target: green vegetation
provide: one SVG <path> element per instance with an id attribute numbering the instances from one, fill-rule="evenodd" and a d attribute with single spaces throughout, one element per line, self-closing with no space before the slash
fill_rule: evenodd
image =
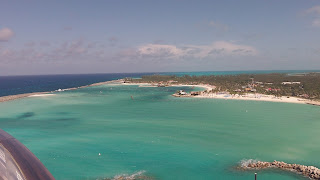
<path id="1" fill-rule="evenodd" d="M 152 75 L 144 76 L 140 79 L 133 79 L 127 78 L 126 81 L 136 83 L 146 83 L 166 85 L 175 84 L 187 84 L 192 85 L 203 84 L 207 84 L 216 86 L 216 89 L 212 92 L 226 91 L 232 94 L 242 94 L 248 92 L 260 93 L 278 96 L 296 96 L 305 98 L 310 99 L 320 100 L 320 73 L 290 74 L 272 73 L 274 74 L 251 74 L 229 75 L 222 75 L 218 76 L 214 75 L 206 76 L 193 76 L 185 75 L 180 77 L 172 75 L 171 76 L 165 75 Z"/>

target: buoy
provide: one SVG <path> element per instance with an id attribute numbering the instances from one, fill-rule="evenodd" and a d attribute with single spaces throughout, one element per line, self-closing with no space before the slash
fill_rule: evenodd
<path id="1" fill-rule="evenodd" d="M 99 153 L 99 156 L 101 156 L 101 153 Z"/>

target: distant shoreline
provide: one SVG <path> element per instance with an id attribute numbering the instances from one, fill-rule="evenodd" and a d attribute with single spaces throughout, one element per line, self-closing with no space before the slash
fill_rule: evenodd
<path id="1" fill-rule="evenodd" d="M 248 94 L 242 95 L 232 95 L 225 93 L 220 92 L 216 93 L 204 93 L 204 91 L 200 91 L 202 92 L 198 95 L 194 96 L 189 94 L 187 95 L 181 95 L 173 94 L 174 97 L 181 97 L 202 98 L 211 99 L 240 100 L 258 101 L 273 102 L 289 103 L 304 104 L 311 105 L 320 106 L 320 102 L 318 101 L 314 101 L 302 98 L 295 97 L 289 96 L 276 97 L 272 95 L 247 93 Z M 177 87 L 182 86 L 188 86 L 205 88 L 208 92 L 209 91 L 215 88 L 215 86 L 207 85 L 195 85 L 177 84 L 173 84 L 169 86 L 173 86 Z M 141 87 L 158 87 L 156 86 L 152 86 L 151 84 L 147 83 L 124 83 L 122 84 L 131 85 L 138 85 Z"/>
<path id="2" fill-rule="evenodd" d="M 172 95 L 177 97 L 181 97 L 204 98 L 210 99 L 243 100 L 258 101 L 275 102 L 290 103 L 303 104 L 320 106 L 320 101 L 314 101 L 302 98 L 284 96 L 277 98 L 271 95 L 259 94 L 255 94 L 249 93 L 245 95 L 232 95 L 224 93 L 204 93 L 201 91 L 202 93 L 196 96 L 186 95 Z M 101 85 L 114 83 L 124 85 L 137 85 L 141 87 L 158 87 L 152 85 L 148 83 L 124 83 L 124 79 L 117 79 L 119 80 L 114 80 L 101 82 L 83 86 L 64 89 L 54 90 L 56 91 L 39 92 L 27 93 L 14 95 L 4 96 L 0 97 L 0 103 L 3 102 L 10 101 L 22 98 L 31 97 L 41 96 L 54 95 L 50 93 L 62 91 L 74 90 L 88 87 L 97 86 Z M 173 86 L 178 87 L 183 86 L 200 87 L 205 89 L 209 91 L 215 88 L 215 86 L 201 84 L 199 85 L 176 84 L 173 84 L 169 86 Z"/>
<path id="3" fill-rule="evenodd" d="M 274 97 L 276 96 L 261 94 L 256 94 L 250 93 L 243 95 L 232 95 L 228 94 L 210 93 L 212 94 L 208 94 L 195 96 L 192 97 L 199 98 L 219 99 L 221 99 L 230 100 L 228 99 L 235 100 L 241 100 L 256 101 L 275 102 L 289 103 L 304 104 L 320 106 L 320 102 L 316 101 L 312 101 L 307 99 L 294 97 L 290 96 Z"/>
<path id="4" fill-rule="evenodd" d="M 113 80 L 96 83 L 91 84 L 78 87 L 74 87 L 65 89 L 59 89 L 54 91 L 36 92 L 20 94 L 4 96 L 0 97 L 0 103 L 3 102 L 12 101 L 18 99 L 29 97 L 43 96 L 52 95 L 54 95 L 50 93 L 52 93 L 62 91 L 66 91 L 79 89 L 93 86 L 97 86 L 105 84 L 114 83 L 119 83 L 123 82 L 123 79 L 119 79 L 117 80 Z"/>

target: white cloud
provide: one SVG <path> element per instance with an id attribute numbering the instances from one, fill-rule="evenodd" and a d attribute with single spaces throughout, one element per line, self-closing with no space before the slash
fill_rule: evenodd
<path id="1" fill-rule="evenodd" d="M 176 58 L 182 56 L 184 53 L 184 51 L 173 45 L 154 44 L 148 44 L 139 47 L 137 53 L 142 56 L 147 56 L 169 58 Z"/>
<path id="2" fill-rule="evenodd" d="M 92 48 L 91 44 L 95 42 L 89 42 L 81 39 L 73 41 L 56 44 L 51 44 L 51 46 L 42 47 L 41 42 L 35 42 L 35 46 L 25 46 L 21 48 L 12 48 L 0 49 L 0 63 L 9 65 L 20 64 L 21 66 L 31 64 L 35 64 L 41 66 L 45 66 L 49 64 L 76 64 L 81 65 L 92 63 L 108 62 L 108 65 L 113 64 L 129 66 L 136 65 L 150 66 L 150 68 L 158 68 L 172 63 L 179 66 L 184 65 L 188 66 L 191 59 L 195 62 L 203 60 L 204 63 L 217 61 L 222 57 L 227 57 L 228 60 L 233 61 L 235 57 L 243 57 L 254 56 L 258 54 L 258 52 L 254 47 L 246 45 L 224 41 L 218 41 L 211 44 L 203 45 L 184 45 L 162 44 L 147 44 L 134 47 L 123 47 L 111 50 L 109 48 L 103 47 L 99 43 Z"/>
<path id="3" fill-rule="evenodd" d="M 225 56 L 234 56 L 232 57 L 241 56 L 254 56 L 258 54 L 258 51 L 254 47 L 246 45 L 242 45 L 229 42 L 225 41 L 218 41 L 208 45 L 187 45 L 181 46 L 158 44 L 149 44 L 138 47 L 136 53 L 139 57 L 152 58 L 163 58 L 172 59 L 193 58 L 197 58 L 201 59 L 208 58 L 213 58 Z"/>
<path id="4" fill-rule="evenodd" d="M 320 27 L 320 19 L 315 19 L 314 21 L 313 19 L 312 26 L 316 27 Z"/>
<path id="5" fill-rule="evenodd" d="M 314 6 L 306 10 L 305 12 L 307 15 L 311 15 L 312 16 L 311 18 L 313 19 L 312 24 L 313 27 L 320 27 L 320 6 L 318 5 L 319 6 Z"/>
<path id="6" fill-rule="evenodd" d="M 226 31 L 230 30 L 229 29 L 229 27 L 227 25 L 219 23 L 220 22 L 211 21 L 207 24 L 211 27 L 213 27 L 219 30 Z"/>
<path id="7" fill-rule="evenodd" d="M 14 49 L 0 49 L 0 63 L 5 62 L 17 63 L 24 62 L 44 63 L 51 62 L 71 62 L 76 60 L 79 61 L 94 60 L 98 58 L 104 58 L 103 48 L 91 48 L 91 44 L 94 42 L 87 42 L 81 39 L 80 40 L 76 40 L 55 45 L 43 47 L 43 42 L 50 45 L 50 43 L 45 41 L 39 43 L 33 42 L 29 45 L 31 43 L 26 43 L 26 46 L 20 49 L 12 48 Z"/>
<path id="8" fill-rule="evenodd" d="M 14 35 L 14 33 L 11 29 L 7 28 L 2 28 L 4 29 L 0 29 L 0 41 L 7 41 L 11 39 Z"/>
<path id="9" fill-rule="evenodd" d="M 306 13 L 308 13 L 311 14 L 309 13 L 314 14 L 319 14 L 320 16 L 320 6 L 313 6 L 313 7 L 306 10 Z"/>
<path id="10" fill-rule="evenodd" d="M 3 56 L 7 57 L 13 55 L 13 52 L 10 50 L 6 49 L 2 51 L 1 54 Z"/>

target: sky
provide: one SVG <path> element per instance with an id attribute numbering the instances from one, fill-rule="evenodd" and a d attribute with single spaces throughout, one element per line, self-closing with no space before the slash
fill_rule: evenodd
<path id="1" fill-rule="evenodd" d="M 90 1 L 78 0 L 34 1 L 0 0 L 0 75 L 72 74 L 140 72 L 210 71 L 255 70 L 320 70 L 320 0 L 225 0 L 221 1 L 213 0 L 97 0 Z"/>

